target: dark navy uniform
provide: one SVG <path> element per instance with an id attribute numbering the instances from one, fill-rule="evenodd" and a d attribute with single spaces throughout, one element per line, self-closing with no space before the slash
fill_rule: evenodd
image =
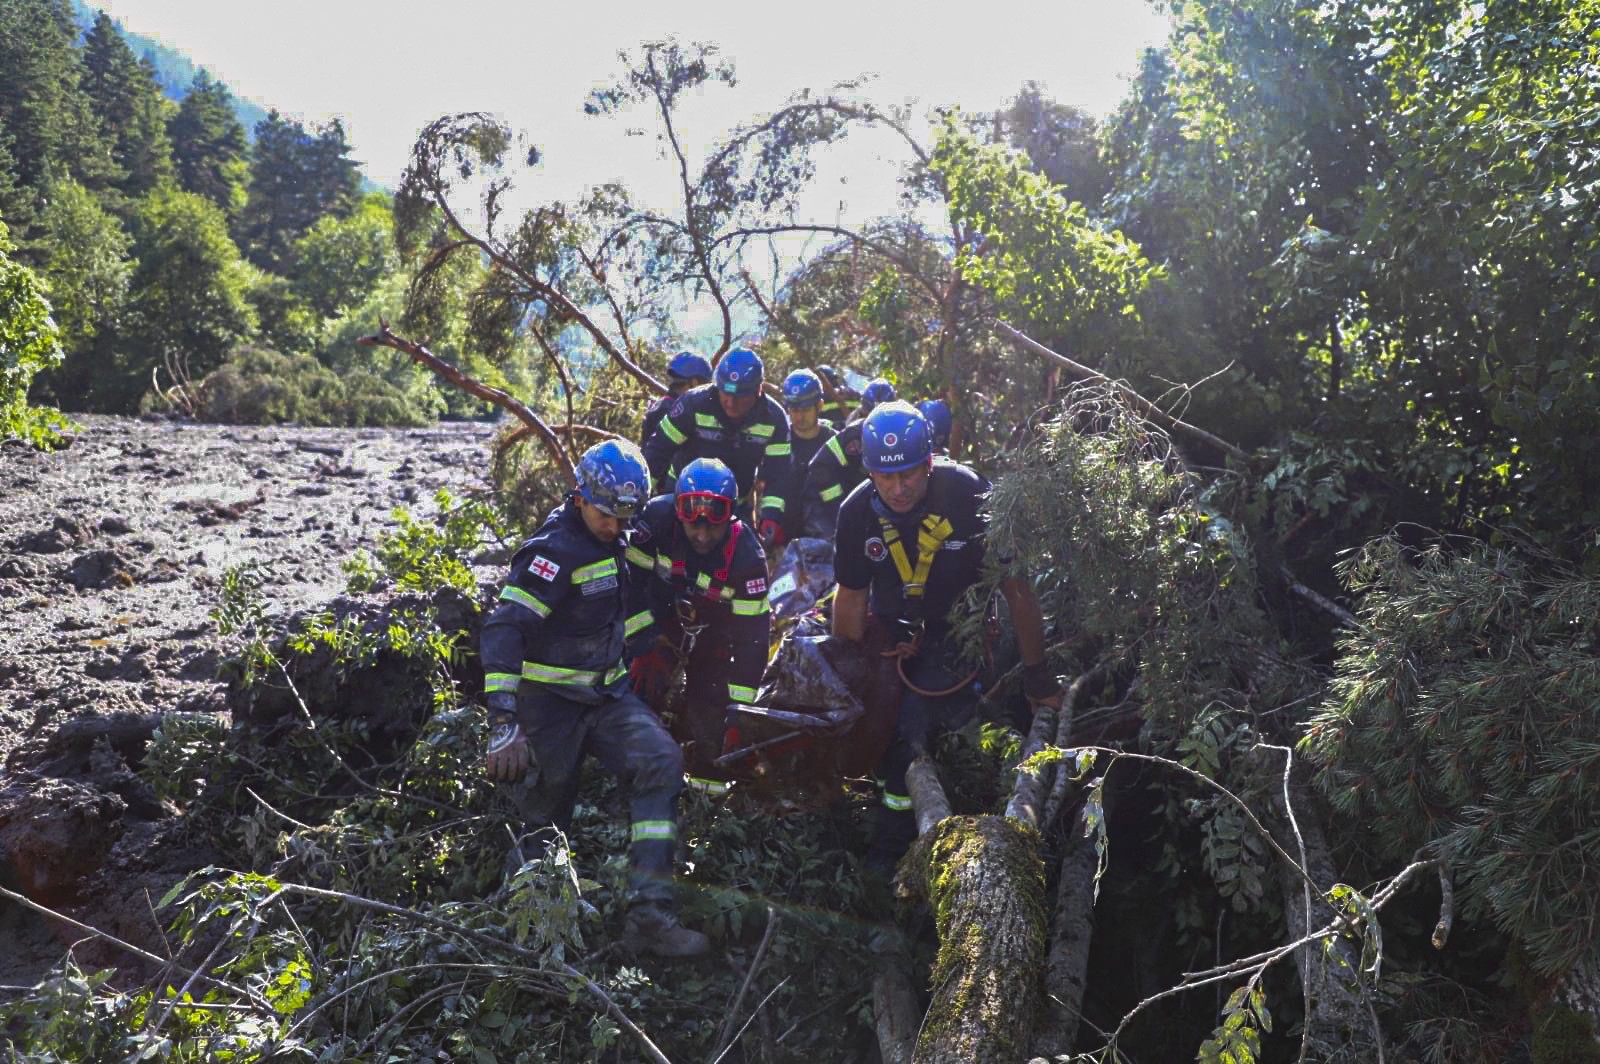
<path id="1" fill-rule="evenodd" d="M 582 757 L 592 752 L 631 792 L 631 880 L 636 899 L 670 903 L 677 799 L 682 787 L 682 752 L 655 715 L 629 689 L 623 657 L 626 637 L 649 622 L 649 614 L 629 620 L 629 574 L 622 540 L 606 545 L 590 534 L 576 505 L 570 501 L 557 508 L 515 554 L 506 584 L 481 633 L 480 646 L 487 692 L 510 691 L 518 694 L 517 717 L 531 747 L 536 768 L 515 786 L 514 797 L 529 820 L 550 822 L 566 831 L 576 796 Z"/>
<path id="2" fill-rule="evenodd" d="M 888 626 L 896 642 L 916 642 L 917 652 L 902 663 L 908 681 L 928 691 L 944 691 L 966 676 L 950 634 L 949 613 L 981 575 L 985 545 L 985 523 L 978 510 L 990 484 L 980 475 L 961 464 L 935 459 L 924 503 L 909 514 L 895 514 L 882 503 L 870 481 L 860 484 L 846 499 L 838 513 L 835 571 L 839 586 L 855 590 L 870 589 L 869 609 Z M 885 864 L 895 861 L 916 832 L 904 775 L 912 760 L 942 731 L 962 726 L 977 704 L 977 693 L 970 683 L 951 693 L 933 698 L 907 689 L 902 696 L 894 739 L 879 768 L 884 798 L 869 857 Z"/>
<path id="3" fill-rule="evenodd" d="M 679 472 L 696 458 L 714 458 L 726 464 L 736 478 L 743 513 L 748 517 L 755 480 L 760 479 L 765 483 L 760 518 L 782 522 L 791 486 L 791 444 L 788 418 L 779 403 L 762 394 L 741 423 L 731 422 L 722 410 L 715 384 L 707 384 L 690 390 L 674 402 L 643 449 L 652 475 L 661 489 L 669 491 Z"/>
<path id="4" fill-rule="evenodd" d="M 641 637 L 658 632 L 685 653 L 686 705 L 678 737 L 691 744 L 688 759 L 692 782 L 712 791 L 720 791 L 728 773 L 713 768 L 712 760 L 721 754 L 727 727 L 732 724 L 727 708 L 730 702 L 754 703 L 768 654 L 770 629 L 766 557 L 755 533 L 735 517 L 722 543 L 704 555 L 691 546 L 676 516 L 673 495 L 663 495 L 651 500 L 635 523 L 625 555 L 637 577 L 630 613 L 641 618 L 647 610 L 650 620 L 637 630 Z"/>
<path id="5" fill-rule="evenodd" d="M 668 394 L 658 398 L 648 407 L 643 417 L 641 428 L 640 443 L 641 449 L 645 446 L 654 434 L 664 416 L 671 407 L 677 400 L 678 396 Z"/>
<path id="6" fill-rule="evenodd" d="M 793 482 L 798 488 L 803 489 L 811 462 L 836 434 L 836 429 L 819 420 L 818 433 L 810 439 L 803 439 L 795 434 L 791 434 Z M 797 490 L 789 502 L 786 512 L 784 526 L 786 540 L 792 540 L 806 534 L 806 513 L 810 501 L 803 490 Z M 817 538 L 831 538 L 831 520 L 829 520 L 829 535 Z"/>
<path id="7" fill-rule="evenodd" d="M 801 493 L 804 535 L 833 540 L 837 515 L 844 498 L 867 478 L 861 464 L 861 423 L 859 419 L 848 424 L 829 439 L 810 461 Z"/>

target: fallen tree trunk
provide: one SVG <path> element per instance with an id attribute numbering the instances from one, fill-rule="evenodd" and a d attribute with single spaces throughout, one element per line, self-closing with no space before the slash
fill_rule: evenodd
<path id="1" fill-rule="evenodd" d="M 1060 864 L 1044 976 L 1044 1000 L 1032 1048 L 1034 1055 L 1049 1060 L 1072 1053 L 1081 1017 L 1093 927 L 1094 882 L 1099 860 L 1094 844 L 1079 832 L 1069 832 Z"/>
<path id="2" fill-rule="evenodd" d="M 1044 958 L 1047 921 L 1044 902 L 1044 877 L 1037 830 L 1000 816 L 948 817 L 935 828 L 928 861 L 929 900 L 935 914 L 940 947 L 932 976 L 934 994 L 919 1036 L 915 1057 L 916 1064 L 1012 1064 L 1027 1057 L 1040 967 Z"/>
<path id="3" fill-rule="evenodd" d="M 928 837 L 924 881 L 941 945 L 932 976 L 933 997 L 918 1033 L 914 1064 L 1013 1062 L 1024 1058 L 1031 1035 L 1030 1023 L 1046 941 L 1045 885 L 1038 830 L 1017 820 L 998 816 L 954 817 L 931 760 L 920 756 L 906 772 L 920 835 Z M 898 1051 L 892 1041 L 886 1051 Z"/>

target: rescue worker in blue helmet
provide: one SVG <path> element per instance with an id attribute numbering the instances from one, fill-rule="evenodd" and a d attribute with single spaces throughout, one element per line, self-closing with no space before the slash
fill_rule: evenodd
<path id="1" fill-rule="evenodd" d="M 964 724 L 977 706 L 976 671 L 962 667 L 951 632 L 952 616 L 967 589 L 981 578 L 987 525 L 980 509 L 990 484 L 967 466 L 934 457 L 931 425 L 917 409 L 901 401 L 878 405 L 862 424 L 862 461 L 869 479 L 852 491 L 839 509 L 835 558 L 837 587 L 832 620 L 832 633 L 859 642 L 866 641 L 869 612 L 887 626 L 904 681 L 894 737 L 877 771 L 884 791 L 872 825 L 867 863 L 887 873 L 916 833 L 905 773 L 916 756 L 929 750 L 939 734 Z M 1061 706 L 1060 684 L 1046 664 L 1042 610 L 1030 581 L 1015 573 L 1000 584 L 1016 631 L 1024 669 L 1024 692 L 1032 707 Z"/>
<path id="2" fill-rule="evenodd" d="M 788 374 L 783 383 L 783 404 L 791 425 L 792 466 L 796 482 L 800 482 L 812 459 L 836 434 L 834 429 L 820 418 L 824 394 L 821 378 L 811 370 L 801 369 Z M 786 508 L 784 524 L 785 539 L 791 540 L 805 534 L 804 512 L 806 500 L 804 492 L 796 492 Z"/>
<path id="3" fill-rule="evenodd" d="M 719 460 L 702 458 L 691 461 L 677 478 L 674 492 L 651 499 L 636 522 L 625 556 L 638 579 L 630 615 L 638 619 L 635 638 L 647 648 L 632 660 L 631 675 L 635 693 L 660 713 L 673 708 L 673 732 L 684 746 L 689 786 L 714 794 L 726 793 L 730 772 L 715 765 L 715 759 L 738 745 L 738 724 L 730 705 L 754 703 L 768 655 L 770 630 L 766 557 L 756 537 L 734 511 L 738 485 L 731 471 Z M 681 708 L 666 705 L 678 669 L 683 668 L 685 683 Z"/>
<path id="4" fill-rule="evenodd" d="M 854 395 L 844 384 L 840 373 L 832 365 L 822 364 L 815 367 L 815 372 L 822 383 L 824 395 L 819 414 L 820 418 L 829 422 L 836 430 L 848 422 L 850 412 L 853 407 Z"/>
<path id="5" fill-rule="evenodd" d="M 696 352 L 686 350 L 680 352 L 669 361 L 667 369 L 668 381 L 668 393 L 651 404 L 643 417 L 640 440 L 641 448 L 646 444 L 665 415 L 677 398 L 691 388 L 700 386 L 710 381 L 713 372 L 709 361 Z"/>
<path id="6" fill-rule="evenodd" d="M 489 779 L 512 785 L 512 798 L 532 828 L 568 829 L 584 758 L 590 753 L 620 778 L 631 796 L 630 897 L 624 940 L 633 949 L 670 957 L 698 956 L 710 949 L 707 937 L 678 923 L 671 884 L 683 763 L 681 750 L 656 716 L 630 689 L 623 655 L 630 618 L 624 532 L 647 499 L 648 471 L 639 451 L 630 441 L 610 440 L 592 446 L 577 464 L 577 487 L 514 554 L 506 583 L 479 636 L 491 730 L 485 763 Z"/>
<path id="7" fill-rule="evenodd" d="M 770 548 L 782 544 L 782 523 L 792 488 L 790 427 L 781 405 L 761 392 L 765 368 L 759 355 L 750 349 L 736 348 L 727 352 L 715 366 L 713 383 L 690 390 L 674 402 L 643 449 L 659 494 L 672 492 L 678 474 L 695 458 L 716 458 L 734 473 L 739 491 L 738 510 L 749 521 L 758 480 L 761 484 L 761 507 L 754 526 L 763 544 Z"/>
<path id="8" fill-rule="evenodd" d="M 942 399 L 934 398 L 918 402 L 917 408 L 929 422 L 933 435 L 933 445 L 935 453 L 940 455 L 947 454 L 953 426 L 953 420 L 949 405 Z"/>
<path id="9" fill-rule="evenodd" d="M 864 389 L 856 418 L 842 428 L 812 459 L 806 471 L 801 493 L 804 535 L 832 540 L 838 510 L 845 496 L 864 480 L 865 475 L 861 464 L 863 419 L 880 403 L 895 399 L 894 385 L 882 378 L 876 378 Z"/>

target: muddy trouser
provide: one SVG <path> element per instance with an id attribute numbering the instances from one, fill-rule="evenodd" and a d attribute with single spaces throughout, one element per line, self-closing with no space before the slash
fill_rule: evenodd
<path id="1" fill-rule="evenodd" d="M 721 793 L 726 790 L 724 783 L 733 776 L 726 768 L 713 763 L 722 752 L 725 734 L 730 721 L 728 706 L 732 700 L 728 689 L 731 667 L 728 641 L 713 625 L 699 633 L 685 664 L 684 702 L 675 724 L 676 737 L 685 747 L 685 761 L 692 785 L 709 793 Z M 681 629 L 675 620 L 666 624 L 667 635 L 676 642 L 681 636 Z"/>
<path id="2" fill-rule="evenodd" d="M 902 695 L 894 736 L 876 772 L 881 788 L 881 804 L 874 810 L 867 856 L 868 865 L 887 872 L 892 869 L 916 835 L 916 823 L 906 782 L 906 771 L 916 757 L 931 750 L 940 734 L 959 728 L 971 718 L 979 697 L 973 683 L 942 697 L 927 697 L 907 688 Z M 970 670 L 956 666 L 954 649 L 942 641 L 925 646 L 919 655 L 905 661 L 904 672 L 910 682 L 926 690 L 943 691 L 959 681 Z"/>
<path id="3" fill-rule="evenodd" d="M 519 692 L 518 718 L 533 752 L 534 766 L 512 788 L 512 798 L 531 829 L 552 825 L 563 832 L 568 831 L 578 789 L 583 758 L 591 754 L 622 780 L 631 802 L 630 888 L 633 900 L 671 906 L 671 884 L 677 826 L 677 801 L 683 786 L 681 750 L 657 717 L 623 682 L 594 706 L 576 701 L 539 684 L 524 684 Z"/>

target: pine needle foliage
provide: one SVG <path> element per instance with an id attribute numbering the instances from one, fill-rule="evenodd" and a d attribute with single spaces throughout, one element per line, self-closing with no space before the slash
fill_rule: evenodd
<path id="1" fill-rule="evenodd" d="M 1372 542 L 1342 566 L 1342 577 L 1361 600 L 1362 631 L 1346 636 L 1328 699 L 1314 721 L 1302 747 L 1318 765 L 1318 782 L 1337 811 L 1370 828 L 1363 835 L 1381 856 L 1400 860 L 1420 850 L 1446 859 L 1454 871 L 1458 903 L 1468 918 L 1488 918 L 1518 940 L 1540 972 L 1560 976 L 1595 948 L 1600 909 L 1590 862 L 1600 839 L 1600 581 L 1560 567 L 1554 560 L 1474 543 L 1459 549 L 1440 544 L 1415 552 L 1390 536 Z"/>

